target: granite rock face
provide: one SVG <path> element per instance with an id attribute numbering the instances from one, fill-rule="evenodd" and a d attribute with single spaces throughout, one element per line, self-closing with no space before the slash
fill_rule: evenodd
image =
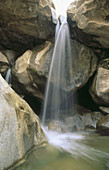
<path id="1" fill-rule="evenodd" d="M 76 0 L 76 1 L 72 3 L 69 7 L 68 11 L 68 15 L 70 22 L 71 26 L 71 30 L 73 31 L 75 38 L 76 38 L 83 43 L 89 46 L 94 47 L 105 48 L 109 48 L 109 0 L 101 0 L 103 1 L 95 0 Z"/>
<path id="2" fill-rule="evenodd" d="M 92 85 L 90 89 L 90 93 L 93 99 L 97 104 L 102 105 L 109 106 L 109 70 L 102 67 L 99 67 L 96 75 L 94 78 Z"/>
<path id="3" fill-rule="evenodd" d="M 21 98 L 13 91 L 2 77 L 0 74 L 0 169 L 2 170 L 7 168 L 14 164 L 22 158 L 23 158 L 26 153 L 34 146 L 40 145 L 47 141 L 44 134 L 41 128 L 38 117 L 35 114 L 26 102 Z"/>
<path id="4" fill-rule="evenodd" d="M 51 16 L 50 1 L 48 0 L 34 0 L 24 1 L 20 0 L 16 1 L 8 0 L 10 1 L 1 1 L 0 10 L 0 44 L 6 48 L 15 50 L 21 53 L 23 50 L 23 53 L 26 49 L 34 47 L 36 44 L 40 44 L 41 42 L 46 40 L 54 35 L 54 24 L 52 23 Z"/>
<path id="5" fill-rule="evenodd" d="M 46 81 L 46 79 L 48 76 L 48 74 L 52 57 L 53 49 L 53 43 L 51 42 L 45 42 L 44 44 L 32 50 L 33 51 L 30 50 L 25 53 L 20 57 L 16 60 L 15 66 L 13 68 L 13 79 L 14 79 L 13 83 L 13 87 L 18 91 L 19 85 L 19 83 L 22 88 L 24 93 L 28 93 L 40 99 L 42 99 Z M 96 69 L 97 63 L 97 58 L 91 49 L 81 44 L 76 41 L 72 41 L 71 43 L 72 49 L 72 65 L 73 71 L 71 77 L 71 82 L 72 82 L 71 86 L 71 90 L 76 90 L 81 87 L 85 85 Z M 68 69 L 70 69 L 69 66 L 68 64 Z"/>

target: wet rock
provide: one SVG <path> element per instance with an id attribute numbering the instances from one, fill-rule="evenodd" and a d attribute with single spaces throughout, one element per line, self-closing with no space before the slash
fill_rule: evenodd
<path id="1" fill-rule="evenodd" d="M 45 86 L 46 82 L 46 79 L 48 76 L 49 69 L 52 57 L 53 47 L 53 42 L 48 42 L 48 41 L 38 47 L 34 48 L 31 52 L 30 50 L 17 59 L 15 65 L 13 69 L 13 73 L 14 81 L 13 85 L 15 89 L 19 89 L 19 84 L 20 84 L 23 90 L 23 91 L 41 99 L 42 99 Z M 71 43 L 72 51 L 72 57 L 71 61 L 73 70 L 72 74 L 70 75 L 71 79 L 71 85 L 70 89 L 73 90 L 77 89 L 85 85 L 90 77 L 91 77 L 96 69 L 97 63 L 97 58 L 91 49 L 81 44 L 76 41 L 72 41 Z M 67 65 L 68 69 L 70 69 L 69 65 Z"/>
<path id="2" fill-rule="evenodd" d="M 69 6 L 68 15 L 70 21 L 70 25 L 73 33 L 74 38 L 78 39 L 81 42 L 89 46 L 94 47 L 105 48 L 109 48 L 109 9 L 109 2 L 108 0 L 104 0 L 100 2 L 99 0 L 87 0 L 89 1 L 83 0 L 77 0 L 74 2 Z"/>
<path id="3" fill-rule="evenodd" d="M 106 116 L 105 116 L 98 121 L 97 125 L 97 129 L 100 134 L 103 135 L 109 136 L 109 115 L 108 115 Z"/>
<path id="4" fill-rule="evenodd" d="M 13 91 L 2 77 L 0 74 L 0 169 L 2 170 L 7 168 L 11 166 L 24 157 L 25 154 L 34 146 L 40 145 L 47 141 L 39 123 L 39 119 L 32 110 L 26 102 L 21 98 Z"/>
<path id="5" fill-rule="evenodd" d="M 39 44 L 44 41 L 50 38 L 54 35 L 54 25 L 52 22 L 51 18 L 51 14 L 50 1 L 48 0 L 36 0 L 22 1 L 20 0 L 12 2 L 11 0 L 7 1 L 1 1 L 0 10 L 0 17 L 1 15 L 0 24 L 0 44 L 4 46 L 9 49 L 9 48 L 17 51 L 21 53 L 22 52 L 29 48 L 33 48 L 36 44 Z"/>
<path id="6" fill-rule="evenodd" d="M 63 129 L 59 121 L 50 121 L 48 125 L 48 130 L 55 131 L 61 133 L 59 132 L 63 132 Z"/>
<path id="7" fill-rule="evenodd" d="M 96 75 L 94 78 L 93 83 L 90 89 L 90 94 L 95 102 L 100 105 L 102 104 L 105 105 L 109 106 L 109 70 L 102 67 L 99 67 Z"/>
<path id="8" fill-rule="evenodd" d="M 72 127 L 76 126 L 77 130 L 96 129 L 96 125 L 99 119 L 101 119 L 103 117 L 102 113 L 98 112 L 92 112 L 88 110 L 86 112 L 86 108 L 85 110 L 84 108 L 85 112 L 82 111 L 81 113 L 80 111 L 75 114 L 76 115 L 68 116 L 68 117 L 64 119 L 66 126 L 71 127 Z"/>

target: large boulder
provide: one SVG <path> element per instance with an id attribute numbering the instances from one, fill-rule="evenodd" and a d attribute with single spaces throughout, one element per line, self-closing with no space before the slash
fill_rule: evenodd
<path id="1" fill-rule="evenodd" d="M 24 157 L 25 154 L 34 146 L 40 145 L 47 141 L 39 123 L 39 119 L 32 110 L 26 102 L 21 98 L 13 91 L 2 77 L 0 74 L 0 169 L 2 170 L 7 168 L 11 166 Z"/>
<path id="2" fill-rule="evenodd" d="M 104 0 L 100 1 L 98 0 L 76 0 L 76 1 L 72 3 L 69 7 L 68 12 L 68 16 L 70 21 L 71 27 L 75 37 L 76 38 L 80 41 L 89 46 L 103 48 L 109 48 L 109 0 Z"/>
<path id="3" fill-rule="evenodd" d="M 40 98 L 38 99 L 42 99 L 46 81 L 46 79 L 48 76 L 49 69 L 52 57 L 53 47 L 53 43 L 51 42 L 45 42 L 44 44 L 40 46 L 32 50 L 34 51 L 29 50 L 16 60 L 15 67 L 14 65 L 13 72 L 13 86 L 17 91 L 22 89 L 22 92 L 25 93 L 32 94 L 30 95 Z M 71 44 L 72 48 L 72 64 L 73 72 L 71 76 L 72 82 L 72 89 L 70 90 L 74 90 L 79 88 L 85 85 L 96 69 L 97 63 L 97 58 L 91 49 L 81 44 L 76 41 L 72 40 Z M 23 88 L 19 88 L 19 84 L 21 87 Z M 70 69 L 70 68 L 71 67 L 67 68 Z"/>
<path id="4" fill-rule="evenodd" d="M 109 136 L 109 115 L 108 115 L 106 116 L 105 116 L 102 118 L 97 122 L 97 129 L 100 134 L 103 135 Z"/>
<path id="5" fill-rule="evenodd" d="M 109 106 L 109 70 L 102 67 L 99 67 L 97 72 L 94 78 L 92 85 L 90 89 L 90 94 L 95 102 L 100 105 L 104 105 Z"/>
<path id="6" fill-rule="evenodd" d="M 34 47 L 35 44 L 39 44 L 54 35 L 54 25 L 52 22 L 51 18 L 51 14 L 50 1 L 48 0 L 34 0 L 24 1 L 20 0 L 16 1 L 9 0 L 7 1 L 1 1 L 0 8 L 0 44 L 9 49 L 10 48 L 18 51 L 19 52 L 25 51 L 26 49 Z"/>

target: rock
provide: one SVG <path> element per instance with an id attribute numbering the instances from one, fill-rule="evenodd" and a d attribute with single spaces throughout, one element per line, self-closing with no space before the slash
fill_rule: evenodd
<path id="1" fill-rule="evenodd" d="M 105 116 L 98 121 L 97 125 L 97 129 L 100 134 L 103 135 L 109 136 L 109 115 L 108 115 L 106 116 Z"/>
<path id="2" fill-rule="evenodd" d="M 76 125 L 77 130 L 87 130 L 96 129 L 96 125 L 99 119 L 101 119 L 103 116 L 101 112 L 93 112 L 84 108 L 80 106 L 78 106 L 78 108 L 77 113 L 73 115 L 73 114 L 69 116 L 68 114 L 68 116 L 63 118 L 63 119 L 65 122 L 66 127 L 71 128 L 71 127 L 75 127 Z"/>
<path id="3" fill-rule="evenodd" d="M 9 63 L 5 55 L 1 52 L 0 53 L 0 72 L 4 78 L 6 75 L 6 73 L 9 67 Z"/>
<path id="4" fill-rule="evenodd" d="M 45 83 L 46 81 L 44 75 L 42 76 L 41 77 L 40 73 L 41 75 L 40 70 L 38 70 L 40 58 L 42 59 L 44 57 L 46 58 L 45 54 L 49 48 L 47 47 L 50 45 L 47 41 L 44 45 L 44 49 L 43 46 L 43 45 L 37 49 L 39 50 L 38 52 L 34 52 L 34 49 L 33 52 L 30 50 L 26 51 L 23 55 L 16 60 L 15 65 L 13 68 L 12 75 L 13 73 L 13 88 L 19 93 L 23 94 L 23 95 L 27 94 L 31 94 L 30 95 L 40 99 L 41 100 L 42 100 L 44 91 Z M 42 67 L 41 69 L 42 73 L 44 71 Z M 37 56 L 37 60 L 36 58 Z M 46 64 L 45 67 L 46 68 Z M 47 69 L 47 73 L 48 71 Z M 45 72 L 43 73 L 45 74 Z M 48 67 L 47 68 L 48 69 Z"/>
<path id="5" fill-rule="evenodd" d="M 109 107 L 100 106 L 99 108 L 103 114 L 109 114 Z"/>
<path id="6" fill-rule="evenodd" d="M 109 70 L 102 67 L 99 67 L 96 75 L 94 78 L 93 83 L 90 89 L 90 94 L 95 102 L 100 105 L 102 104 L 106 106 L 106 105 L 109 106 Z"/>
<path id="7" fill-rule="evenodd" d="M 73 69 L 72 82 L 73 82 L 72 86 L 73 88 L 71 89 L 75 88 L 79 88 L 82 87 L 86 84 L 89 79 L 93 74 L 96 69 L 98 60 L 97 59 L 97 58 L 93 52 L 92 49 L 89 48 L 75 41 L 72 41 L 71 45 L 72 51 L 72 56 L 73 60 L 72 58 L 73 63 L 72 65 Z"/>
<path id="8" fill-rule="evenodd" d="M 21 53 L 30 48 L 32 48 L 37 44 L 39 44 L 44 41 L 53 36 L 55 31 L 54 26 L 51 19 L 51 14 L 50 1 L 48 0 L 42 1 L 44 0 L 36 0 L 22 1 L 20 0 L 12 2 L 12 0 L 8 0 L 10 1 L 1 1 L 0 10 L 0 17 L 1 15 L 0 24 L 0 44 L 9 49 L 15 50 Z"/>
<path id="9" fill-rule="evenodd" d="M 70 25 L 73 33 L 75 33 L 72 35 L 81 42 L 87 45 L 92 47 L 103 48 L 109 48 L 109 1 L 107 0 L 102 0 L 101 2 L 98 0 L 87 0 L 89 1 L 83 0 L 76 0 L 76 1 L 72 3 L 69 7 L 68 12 L 68 17 L 70 21 Z"/>
<path id="10" fill-rule="evenodd" d="M 7 169 L 25 156 L 26 153 L 34 146 L 40 145 L 47 141 L 39 123 L 39 119 L 32 110 L 26 102 L 21 98 L 13 91 L 2 77 L 0 74 L 0 154 L 0 168 L 1 170 L 6 169 Z"/>
<path id="11" fill-rule="evenodd" d="M 48 130 L 59 132 L 59 133 L 63 131 L 63 129 L 60 123 L 61 122 L 55 121 L 50 121 L 48 125 Z"/>
<path id="12" fill-rule="evenodd" d="M 11 50 L 2 50 L 2 53 L 6 56 L 10 66 L 13 66 L 14 63 L 18 56 L 18 55 L 15 51 Z"/>
<path id="13" fill-rule="evenodd" d="M 13 69 L 13 77 L 14 81 L 13 85 L 16 90 L 18 89 L 22 89 L 23 93 L 27 93 L 32 95 L 40 99 L 42 99 L 46 81 L 46 79 L 48 76 L 49 69 L 51 61 L 53 49 L 53 45 L 52 41 L 50 42 L 48 42 L 48 41 L 38 47 L 34 48 L 31 52 L 30 50 L 25 53 L 20 57 L 17 59 L 15 65 Z M 71 90 L 74 90 L 79 88 L 85 85 L 96 69 L 97 63 L 97 58 L 91 49 L 81 44 L 76 41 L 72 41 L 71 43 L 72 49 L 72 63 L 73 73 L 70 75 L 72 84 L 71 85 Z M 68 64 L 68 69 L 70 69 L 70 67 Z M 21 87 L 21 88 L 18 87 L 22 86 Z"/>
<path id="14" fill-rule="evenodd" d="M 85 128 L 85 130 L 89 132 L 90 131 L 95 131 L 96 128 L 90 125 L 86 125 Z"/>

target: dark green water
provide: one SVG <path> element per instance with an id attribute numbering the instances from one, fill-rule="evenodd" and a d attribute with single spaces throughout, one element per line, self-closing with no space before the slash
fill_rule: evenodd
<path id="1" fill-rule="evenodd" d="M 49 145 L 45 147 L 41 147 L 37 149 L 35 149 L 30 153 L 28 155 L 25 162 L 20 166 L 13 169 L 16 170 L 109 170 L 109 137 L 101 136 L 94 134 L 86 134 L 83 139 L 79 139 L 75 141 L 70 141 L 74 147 L 72 153 L 65 151 L 61 148 L 60 150 L 60 146 L 57 150 L 57 148 L 50 145 Z"/>

